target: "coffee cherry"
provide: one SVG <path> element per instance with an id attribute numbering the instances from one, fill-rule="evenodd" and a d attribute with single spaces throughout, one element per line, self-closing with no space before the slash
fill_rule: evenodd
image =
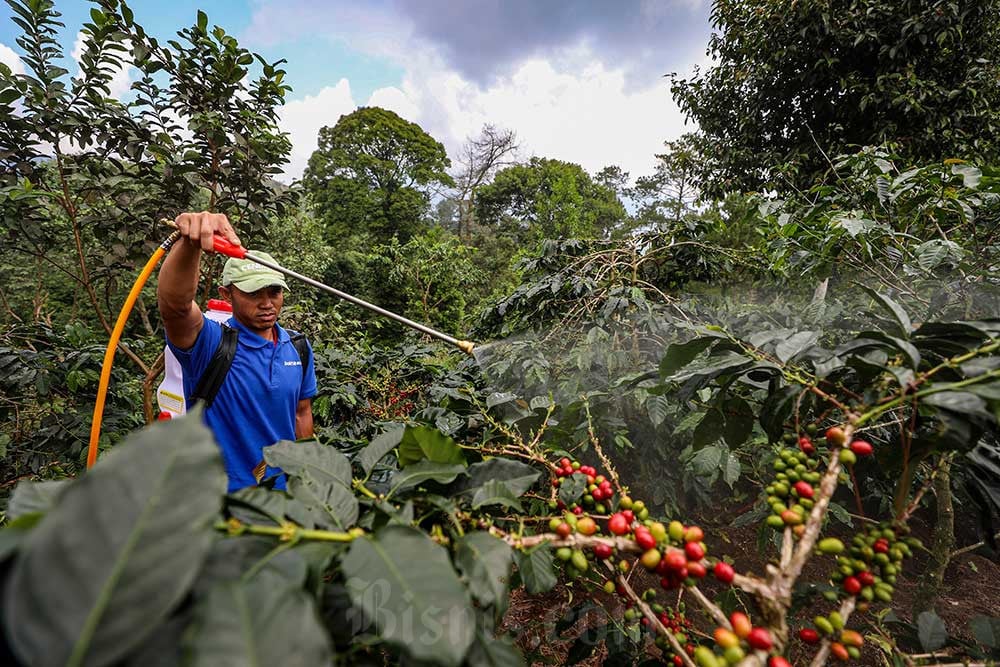
<path id="1" fill-rule="evenodd" d="M 635 540 L 642 549 L 645 550 L 651 549 L 656 546 L 656 542 L 649 530 L 641 526 L 635 530 Z"/>
<path id="2" fill-rule="evenodd" d="M 730 616 L 730 622 L 733 628 L 733 632 L 742 639 L 746 639 L 751 632 L 752 626 L 747 615 L 741 612 L 733 612 Z"/>
<path id="3" fill-rule="evenodd" d="M 682 523 L 679 521 L 674 520 L 669 523 L 668 528 L 668 533 L 671 540 L 678 541 L 682 541 L 683 539 L 685 529 Z"/>
<path id="4" fill-rule="evenodd" d="M 853 465 L 857 462 L 857 457 L 855 453 L 849 449 L 842 449 L 839 454 L 839 460 L 841 464 L 846 465 Z"/>
<path id="5" fill-rule="evenodd" d="M 716 644 L 725 649 L 739 646 L 740 640 L 734 632 L 722 627 L 717 627 L 713 634 Z"/>
<path id="6" fill-rule="evenodd" d="M 863 638 L 861 634 L 853 630 L 846 629 L 842 631 L 840 639 L 843 644 L 847 646 L 851 646 L 859 648 L 863 645 Z"/>
<path id="7" fill-rule="evenodd" d="M 819 633 L 815 630 L 811 628 L 802 628 L 798 633 L 799 639 L 808 644 L 814 644 L 819 642 L 820 638 Z"/>
<path id="8" fill-rule="evenodd" d="M 687 566 L 687 558 L 684 552 L 678 549 L 672 548 L 665 553 L 664 558 L 669 568 L 674 571 L 679 571 Z"/>
<path id="9" fill-rule="evenodd" d="M 605 560 L 611 557 L 613 553 L 613 549 L 611 546 L 604 543 L 601 543 L 594 545 L 593 550 L 596 558 L 600 560 Z"/>
<path id="10" fill-rule="evenodd" d="M 688 559 L 692 561 L 700 561 L 705 556 L 705 550 L 700 542 L 687 542 L 683 548 Z"/>
<path id="11" fill-rule="evenodd" d="M 700 579 L 705 577 L 707 573 L 707 569 L 701 562 L 695 561 L 689 561 L 686 566 L 690 577 L 696 579 Z"/>
<path id="12" fill-rule="evenodd" d="M 804 481 L 799 481 L 794 484 L 794 488 L 800 498 L 812 499 L 814 495 L 814 489 L 810 484 Z"/>
<path id="13" fill-rule="evenodd" d="M 873 447 L 869 442 L 862 440 L 854 440 L 849 447 L 854 454 L 859 457 L 865 457 L 870 456 L 873 452 Z"/>
<path id="14" fill-rule="evenodd" d="M 661 553 L 655 548 L 650 548 L 641 555 L 640 560 L 643 566 L 648 570 L 655 570 L 661 559 Z"/>
<path id="15" fill-rule="evenodd" d="M 615 513 L 610 518 L 608 522 L 608 530 L 615 535 L 625 535 L 629 530 L 629 526 L 625 516 L 621 513 Z"/>
<path id="16" fill-rule="evenodd" d="M 815 453 L 815 447 L 812 442 L 810 438 L 804 436 L 798 439 L 798 446 L 800 450 L 807 455 L 811 455 Z"/>
<path id="17" fill-rule="evenodd" d="M 834 641 L 830 646 L 830 652 L 838 661 L 847 661 L 850 657 L 849 653 L 844 645 Z"/>
<path id="18" fill-rule="evenodd" d="M 829 555 L 838 555 L 842 553 L 845 547 L 841 540 L 830 537 L 832 538 L 826 538 L 822 540 L 817 544 L 817 548 L 821 553 Z"/>
<path id="19" fill-rule="evenodd" d="M 846 442 L 846 435 L 843 429 L 837 425 L 826 430 L 825 436 L 827 441 L 831 446 L 838 447 L 842 447 Z"/>
<path id="20" fill-rule="evenodd" d="M 768 660 L 768 667 L 791 667 L 791 664 L 788 660 L 781 656 L 771 656 Z"/>
<path id="21" fill-rule="evenodd" d="M 859 580 L 853 576 L 847 576 L 843 582 L 843 588 L 849 595 L 857 595 L 861 590 L 862 586 Z"/>
<path id="22" fill-rule="evenodd" d="M 867 571 L 862 571 L 857 574 L 857 578 L 862 585 L 863 586 L 873 586 L 875 583 L 874 575 L 869 571 L 865 570 Z"/>
<path id="23" fill-rule="evenodd" d="M 704 539 L 704 534 L 701 528 L 697 526 L 689 526 L 684 533 L 684 540 L 687 542 L 700 542 Z"/>
<path id="24" fill-rule="evenodd" d="M 564 522 L 560 522 L 555 531 L 559 537 L 565 539 L 569 537 L 572 532 L 572 528 L 569 524 Z"/>
<path id="25" fill-rule="evenodd" d="M 753 627 L 746 639 L 753 649 L 766 651 L 770 650 L 773 644 L 771 636 L 768 630 L 762 627 Z"/>
<path id="26" fill-rule="evenodd" d="M 582 518 L 577 522 L 576 531 L 585 536 L 590 536 L 597 532 L 597 526 L 595 521 L 591 517 L 587 516 Z"/>
<path id="27" fill-rule="evenodd" d="M 734 568 L 724 561 L 720 561 L 713 567 L 713 572 L 716 579 L 722 583 L 729 584 L 733 581 L 735 574 Z"/>

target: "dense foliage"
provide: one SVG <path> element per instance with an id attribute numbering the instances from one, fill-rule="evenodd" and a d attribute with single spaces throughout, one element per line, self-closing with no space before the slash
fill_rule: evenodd
<path id="1" fill-rule="evenodd" d="M 914 0 L 807 0 L 767 3 L 728 1 L 714 2 L 712 16 L 715 29 L 708 50 L 714 64 L 688 78 L 674 77 L 673 94 L 679 105 L 699 126 L 705 159 L 698 166 L 705 189 L 715 195 L 731 190 L 787 189 L 790 184 L 804 189 L 822 178 L 830 169 L 829 157 L 864 146 L 899 141 L 909 161 L 936 161 L 957 156 L 996 159 L 997 145 L 1000 56 L 1000 6 L 993 0 L 962 2 Z"/>
<path id="2" fill-rule="evenodd" d="M 119 0 L 95 2 L 76 78 L 57 66 L 59 16 L 50 2 L 9 0 L 28 74 L 0 68 L 0 174 L 3 254 L 0 258 L 0 461 L 6 525 L 0 533 L 0 659 L 11 665 L 339 664 L 517 665 L 532 662 L 700 665 L 824 664 L 827 659 L 920 663 L 914 654 L 995 660 L 1000 650 L 1000 620 L 981 613 L 946 628 L 938 596 L 958 538 L 993 546 L 1000 506 L 1000 176 L 988 133 L 971 134 L 990 123 L 995 26 L 982 18 L 990 5 L 849 3 L 824 19 L 827 3 L 716 3 L 715 52 L 728 58 L 699 82 L 678 82 L 702 131 L 665 144 L 652 174 L 630 175 L 612 165 L 595 174 L 556 158 L 517 159 L 515 135 L 487 124 L 454 161 L 424 129 L 386 110 L 364 107 L 325 126 L 301 188 L 273 181 L 290 147 L 275 118 L 288 86 L 280 67 L 244 50 L 203 13 L 163 46 Z M 316 438 L 268 446 L 265 459 L 288 473 L 287 492 L 264 485 L 227 495 L 220 456 L 197 414 L 154 425 L 149 394 L 161 371 L 162 329 L 141 298 L 119 349 L 97 466 L 82 470 L 84 444 L 110 320 L 162 232 L 157 220 L 198 207 L 228 214 L 249 247 L 264 247 L 286 265 L 454 335 L 479 341 L 472 359 L 301 285 L 293 285 L 281 321 L 311 338 L 317 367 Z M 812 112 L 762 88 L 773 58 L 802 76 L 782 79 L 796 100 L 824 100 L 838 70 L 879 114 L 854 117 L 853 106 L 805 142 L 766 107 Z M 943 72 L 965 73 L 955 114 L 936 114 Z M 122 100 L 111 97 L 110 76 L 128 62 L 141 73 Z M 743 195 L 780 173 L 790 173 L 800 187 Z M 899 112 L 899 96 L 923 89 L 928 113 Z M 947 34 L 940 48 L 917 53 L 910 36 Z M 732 105 L 733 76 L 746 83 L 750 115 Z M 881 62 L 875 74 L 843 69 L 847 51 L 861 63 Z M 760 51 L 764 31 L 786 36 L 787 49 Z M 217 261 L 207 261 L 200 295 L 211 296 Z M 775 126 L 762 133 L 749 127 L 760 115 Z"/>

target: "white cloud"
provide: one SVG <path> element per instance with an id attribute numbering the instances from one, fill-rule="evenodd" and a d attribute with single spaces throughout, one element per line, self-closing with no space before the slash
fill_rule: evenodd
<path id="1" fill-rule="evenodd" d="M 618 165 L 635 177 L 651 173 L 663 142 L 677 137 L 686 130 L 682 116 L 671 98 L 667 81 L 661 78 L 640 89 L 626 85 L 626 71 L 607 67 L 579 49 L 555 62 L 539 58 L 524 62 L 511 74 L 483 88 L 445 67 L 433 55 L 413 59 L 401 85 L 376 89 L 365 105 L 385 107 L 418 124 L 446 146 L 453 157 L 468 137 L 477 134 L 486 122 L 516 131 L 524 154 L 576 162 L 592 173 L 610 164 Z M 326 87 L 317 95 L 287 103 L 281 113 L 283 129 L 290 132 L 293 149 L 285 174 L 290 179 L 300 177 L 311 153 L 316 149 L 316 136 L 321 126 L 334 124 L 340 116 L 357 108 L 347 80 L 342 78 L 334 88 Z"/>
<path id="2" fill-rule="evenodd" d="M 289 132 L 292 145 L 290 160 L 284 171 L 289 180 L 301 177 L 311 155 L 316 150 L 319 130 L 324 126 L 333 126 L 341 116 L 352 112 L 357 106 L 353 98 L 348 80 L 343 78 L 334 86 L 323 88 L 317 95 L 287 102 L 280 111 L 280 126 L 282 130 Z"/>
<path id="3" fill-rule="evenodd" d="M 132 73 L 134 69 L 127 53 L 120 53 L 123 57 L 123 66 L 116 69 L 107 85 L 110 91 L 110 97 L 119 99 L 130 90 L 132 82 Z M 84 53 L 86 35 L 81 31 L 77 35 L 73 50 L 71 55 L 78 65 L 78 69 L 77 76 L 80 76 L 79 65 L 81 59 Z"/>
<path id="4" fill-rule="evenodd" d="M 0 42 L 0 62 L 8 66 L 14 74 L 22 74 L 25 72 L 24 65 L 19 56 L 9 47 Z"/>

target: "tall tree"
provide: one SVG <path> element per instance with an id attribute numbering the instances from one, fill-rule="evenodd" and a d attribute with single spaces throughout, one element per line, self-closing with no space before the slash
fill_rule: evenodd
<path id="1" fill-rule="evenodd" d="M 785 176 L 796 187 L 808 187 L 829 165 L 827 158 L 854 146 L 898 142 L 906 158 L 917 161 L 957 157 L 997 157 L 1000 121 L 1000 0 L 804 0 L 766 3 L 735 0 L 715 0 L 712 16 L 715 30 L 707 50 L 715 64 L 689 78 L 673 77 L 673 97 L 705 135 L 707 156 L 700 175 L 702 189 L 713 196 L 735 189 L 787 188 L 790 183 L 776 176 L 776 165 L 786 165 Z"/>
<path id="2" fill-rule="evenodd" d="M 475 220 L 475 199 L 477 191 L 491 179 L 498 170 L 512 164 L 519 147 L 517 141 L 516 135 L 513 131 L 501 129 L 486 123 L 478 136 L 469 138 L 461 150 L 458 160 L 461 168 L 455 177 L 458 220 L 458 236 L 467 242 L 470 241 Z"/>
<path id="3" fill-rule="evenodd" d="M 326 226 L 328 238 L 342 248 L 357 248 L 398 238 L 403 244 L 422 229 L 433 189 L 455 184 L 446 171 L 450 161 L 443 146 L 416 124 L 405 120 L 393 112 L 376 107 L 364 107 L 340 118 L 334 127 L 324 127 L 320 130 L 317 149 L 310 158 L 304 177 L 305 188 L 312 196 L 318 212 Z"/>
<path id="4" fill-rule="evenodd" d="M 578 165 L 557 160 L 535 157 L 526 164 L 512 166 L 498 172 L 492 183 L 480 189 L 476 209 L 478 217 L 483 223 L 504 229 L 522 241 L 561 237 L 594 238 L 607 237 L 622 226 L 627 217 L 624 207 L 612 189 L 595 182 L 583 168 Z"/>
<path id="5" fill-rule="evenodd" d="M 687 214 L 693 212 L 698 192 L 695 183 L 696 172 L 701 160 L 697 137 L 689 132 L 677 140 L 665 143 L 666 152 L 656 155 L 657 161 L 654 173 L 648 176 L 639 177 L 630 192 L 638 207 L 636 218 L 640 226 L 650 228 L 662 228 L 680 223 Z"/>

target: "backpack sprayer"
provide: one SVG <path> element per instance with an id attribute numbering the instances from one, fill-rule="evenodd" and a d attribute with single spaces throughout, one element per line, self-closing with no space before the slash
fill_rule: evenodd
<path id="1" fill-rule="evenodd" d="M 147 262 L 129 293 L 120 312 L 105 352 L 92 422 L 86 468 L 92 467 L 97 457 L 101 425 L 108 386 L 115 353 L 126 322 L 133 306 L 146 282 L 162 257 L 180 237 L 180 232 L 175 230 L 161 244 Z M 276 271 L 334 295 L 341 299 L 398 322 L 408 327 L 454 346 L 473 357 L 475 343 L 458 339 L 325 284 L 269 261 L 240 246 L 234 245 L 221 236 L 215 236 L 213 252 L 240 259 L 249 259 Z M 163 223 L 176 228 L 175 221 L 164 219 Z"/>

